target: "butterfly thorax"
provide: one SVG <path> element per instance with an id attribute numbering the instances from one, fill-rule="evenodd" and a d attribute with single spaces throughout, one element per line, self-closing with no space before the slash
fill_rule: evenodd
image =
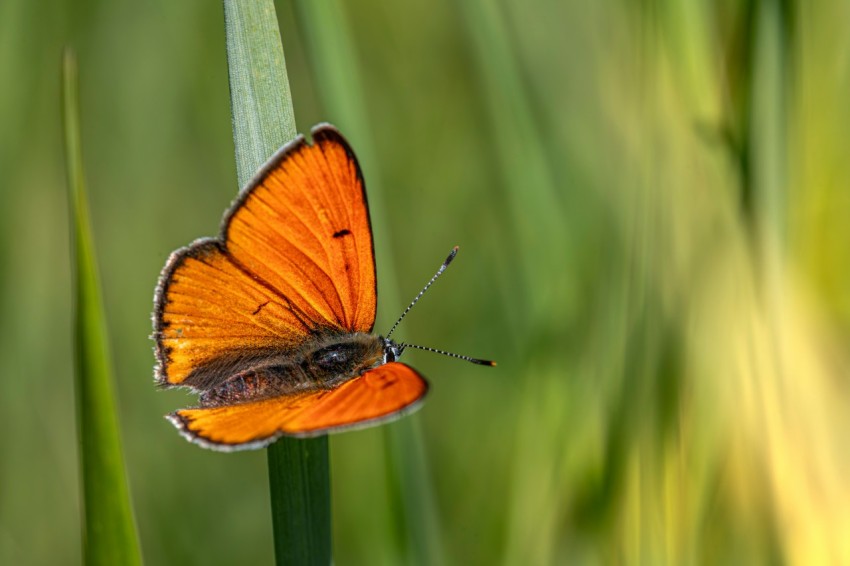
<path id="1" fill-rule="evenodd" d="M 288 394 L 334 388 L 387 361 L 387 341 L 379 337 L 363 333 L 331 334 L 309 341 L 298 350 L 256 362 L 202 393 L 199 400 L 202 407 L 229 405 Z"/>

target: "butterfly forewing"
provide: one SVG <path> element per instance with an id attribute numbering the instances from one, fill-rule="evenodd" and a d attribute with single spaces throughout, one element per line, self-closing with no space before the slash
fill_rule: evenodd
<path id="1" fill-rule="evenodd" d="M 287 152 L 286 158 L 267 172 L 227 219 L 225 230 L 228 251 L 249 270 L 282 294 L 315 325 L 336 327 L 351 332 L 370 332 L 373 326 L 376 306 L 375 275 L 371 230 L 362 178 L 352 153 L 343 139 L 334 129 L 325 128 L 314 131 L 314 145 L 301 144 Z"/>
<path id="2" fill-rule="evenodd" d="M 161 276 L 156 297 L 154 320 L 159 382 L 164 385 L 185 385 L 206 389 L 267 356 L 297 349 L 307 338 L 324 333 L 370 332 L 374 323 L 376 304 L 374 255 L 367 202 L 359 167 L 347 142 L 332 126 L 321 126 L 314 129 L 312 146 L 301 136 L 278 152 L 250 183 L 225 216 L 222 239 L 202 240 L 173 254 Z"/>
<path id="3" fill-rule="evenodd" d="M 215 368 L 223 368 L 261 356 L 266 352 L 293 348 L 302 341 L 308 329 L 295 313 L 281 304 L 275 291 L 252 277 L 231 260 L 218 241 L 207 240 L 175 253 L 166 268 L 161 286 L 162 296 L 156 312 L 156 334 L 160 381 L 166 384 L 199 386 L 206 380 L 198 377 Z"/>

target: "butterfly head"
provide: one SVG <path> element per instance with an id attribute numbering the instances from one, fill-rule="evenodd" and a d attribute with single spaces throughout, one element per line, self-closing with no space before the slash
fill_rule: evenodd
<path id="1" fill-rule="evenodd" d="M 405 344 L 399 344 L 388 338 L 380 337 L 384 347 L 383 362 L 386 363 L 397 361 L 403 352 Z"/>

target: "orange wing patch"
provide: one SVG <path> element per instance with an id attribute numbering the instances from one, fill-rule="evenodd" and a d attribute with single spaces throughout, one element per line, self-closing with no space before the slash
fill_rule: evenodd
<path id="1" fill-rule="evenodd" d="M 374 323 L 377 298 L 372 236 L 364 185 L 354 154 L 342 136 L 331 125 L 314 128 L 312 146 L 301 135 L 278 152 L 243 191 L 225 215 L 221 238 L 202 240 L 173 254 L 160 277 L 155 299 L 154 334 L 158 364 L 157 379 L 162 386 L 186 385 L 202 390 L 267 355 L 290 351 L 318 332 L 370 332 Z"/>
<path id="2" fill-rule="evenodd" d="M 415 370 L 402 363 L 392 362 L 373 369 L 331 390 L 321 390 L 290 396 L 283 396 L 235 405 L 211 408 L 183 409 L 168 416 L 189 440 L 208 447 L 229 450 L 256 448 L 269 444 L 282 435 L 305 437 L 370 425 L 377 422 L 396 418 L 416 409 L 427 392 L 428 384 Z"/>
<path id="3" fill-rule="evenodd" d="M 224 230 L 228 252 L 248 269 L 285 295 L 314 320 L 326 322 L 350 332 L 370 332 L 374 323 L 376 307 L 376 287 L 373 246 L 368 208 L 361 175 L 350 148 L 334 128 L 320 128 L 313 131 L 314 146 L 298 143 L 284 151 L 286 157 L 259 174 L 255 185 L 245 193 L 226 220 Z"/>
<path id="4" fill-rule="evenodd" d="M 309 330 L 285 297 L 256 279 L 235 264 L 217 240 L 204 240 L 174 254 L 166 267 L 162 306 L 157 308 L 157 352 L 160 363 L 160 379 L 164 384 L 202 386 L 206 380 L 201 376 L 207 368 L 233 365 L 259 357 L 268 352 L 291 349 L 303 341 Z"/>

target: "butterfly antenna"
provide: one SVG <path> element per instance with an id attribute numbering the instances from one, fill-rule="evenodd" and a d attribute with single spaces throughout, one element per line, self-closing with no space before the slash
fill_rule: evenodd
<path id="1" fill-rule="evenodd" d="M 408 347 L 428 351 L 463 360 L 476 364 L 488 366 L 492 367 L 498 365 L 494 361 L 478 359 L 445 351 L 438 349 L 411 344 L 401 343 L 399 346 L 401 351 Z"/>
<path id="2" fill-rule="evenodd" d="M 429 288 L 446 269 L 458 252 L 458 246 L 455 246 L 440 267 L 436 273 L 413 300 L 403 312 L 387 334 L 386 338 L 388 339 L 402 320 Z"/>

